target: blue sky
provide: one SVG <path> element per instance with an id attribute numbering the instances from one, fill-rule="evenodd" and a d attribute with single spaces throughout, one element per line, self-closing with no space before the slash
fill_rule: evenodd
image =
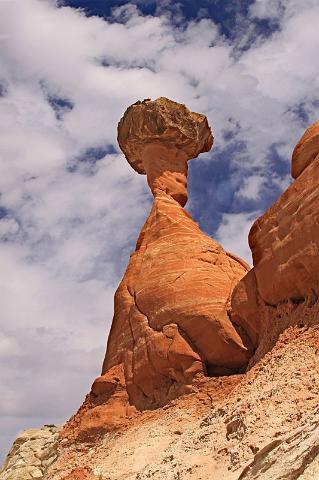
<path id="1" fill-rule="evenodd" d="M 0 2 L 0 117 L 2 128 L 0 147 L 0 271 L 2 320 L 0 335 L 0 376 L 2 383 L 0 405 L 0 448 L 2 455 L 19 430 L 41 424 L 62 422 L 79 406 L 93 379 L 99 374 L 112 315 L 114 291 L 122 275 L 137 235 L 149 211 L 151 199 L 145 179 L 130 168 L 116 144 L 116 124 L 127 106 L 139 99 L 167 96 L 207 115 L 216 137 L 212 151 L 190 162 L 189 183 L 190 199 L 187 207 L 204 231 L 218 239 L 226 248 L 250 261 L 247 234 L 254 219 L 269 207 L 291 181 L 290 160 L 292 149 L 307 126 L 319 118 L 319 75 L 318 39 L 319 9 L 317 0 L 283 0 L 174 2 L 167 0 L 130 2 L 102 1 L 5 0 Z"/>
<path id="2" fill-rule="evenodd" d="M 218 23 L 223 33 L 231 38 L 237 19 L 238 15 L 245 17 L 247 15 L 249 7 L 254 1 L 250 0 L 226 2 L 222 0 L 209 0 L 195 1 L 189 0 L 177 2 L 163 2 L 156 0 L 137 0 L 130 3 L 137 5 L 143 14 L 157 15 L 159 9 L 171 11 L 178 11 L 182 13 L 185 20 L 186 21 L 200 17 L 208 17 L 214 20 L 214 22 Z M 96 15 L 107 18 L 110 16 L 113 8 L 128 3 L 124 0 L 119 1 L 115 0 L 104 1 L 106 0 L 65 0 L 61 3 L 76 8 L 80 8 L 84 9 L 87 15 Z"/>

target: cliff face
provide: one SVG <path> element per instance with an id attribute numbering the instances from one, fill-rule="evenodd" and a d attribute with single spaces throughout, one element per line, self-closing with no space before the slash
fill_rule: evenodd
<path id="1" fill-rule="evenodd" d="M 303 325 L 318 321 L 307 319 L 307 313 L 317 301 L 319 289 L 319 162 L 319 136 L 317 123 L 308 129 L 299 142 L 293 152 L 292 165 L 296 175 L 296 164 L 299 173 L 296 179 L 270 209 L 255 222 L 249 233 L 249 243 L 252 251 L 254 267 L 237 285 L 232 297 L 232 320 L 238 319 L 249 328 L 257 327 L 258 348 L 252 362 L 256 361 L 273 346 L 280 332 L 289 325 Z M 305 313 L 299 315 L 299 304 Z M 256 327 L 256 318 L 261 319 Z"/>
<path id="2" fill-rule="evenodd" d="M 316 122 L 308 128 L 297 144 L 294 150 L 292 155 L 291 172 L 292 177 L 295 179 L 301 174 L 304 169 L 308 167 L 319 154 L 319 122 Z"/>
<path id="3" fill-rule="evenodd" d="M 79 410 L 63 428 L 58 440 L 54 440 L 55 458 L 42 468 L 40 477 L 28 477 L 27 462 L 19 472 L 20 478 L 43 478 L 53 480 L 146 480 L 245 479 L 273 480 L 294 479 L 308 480 L 319 477 L 319 329 L 318 275 L 319 223 L 319 146 L 318 123 L 309 128 L 293 152 L 292 169 L 295 181 L 268 211 L 255 222 L 248 237 L 255 266 L 250 270 L 244 263 L 202 232 L 183 208 L 187 200 L 187 162 L 212 146 L 212 135 L 205 117 L 189 111 L 185 106 L 162 98 L 153 102 L 149 100 L 132 105 L 119 123 L 118 139 L 128 161 L 138 173 L 145 174 L 154 197 L 153 207 L 140 235 L 125 274 L 115 294 L 114 316 L 101 376 L 94 381 L 91 391 Z M 0 480 L 15 480 L 12 460 L 18 450 L 14 446 Z"/>

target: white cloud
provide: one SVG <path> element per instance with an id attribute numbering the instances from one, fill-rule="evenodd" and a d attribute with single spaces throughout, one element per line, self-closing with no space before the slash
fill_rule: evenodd
<path id="1" fill-rule="evenodd" d="M 18 352 L 18 348 L 17 341 L 15 338 L 11 338 L 3 333 L 0 333 L 0 358 L 3 357 L 7 356 L 9 354 L 17 354 Z"/>
<path id="2" fill-rule="evenodd" d="M 318 36 L 319 10 L 315 4 L 306 1 L 299 10 L 295 1 L 281 13 L 280 2 L 272 2 L 272 9 L 260 0 L 251 11 L 251 17 L 278 16 L 281 29 L 263 42 L 258 39 L 247 51 L 234 55 L 233 45 L 219 35 L 217 26 L 209 19 L 190 22 L 185 28 L 173 25 L 168 15 L 142 17 L 134 6 L 127 6 L 115 11 L 112 23 L 97 17 L 89 18 L 75 9 L 57 7 L 53 0 L 14 0 L 0 3 L 0 85 L 5 93 L 0 99 L 0 206 L 8 211 L 8 216 L 0 219 L 1 293 L 1 330 L 0 350 L 3 360 L 0 367 L 0 376 L 4 384 L 0 411 L 11 417 L 4 417 L 1 429 L 14 435 L 18 416 L 25 427 L 28 417 L 33 417 L 30 425 L 42 422 L 46 415 L 48 423 L 68 416 L 79 403 L 102 362 L 106 334 L 112 317 L 113 293 L 150 204 L 145 178 L 138 176 L 116 150 L 107 154 L 107 145 L 116 148 L 116 124 L 128 105 L 140 99 L 164 95 L 186 104 L 196 111 L 207 113 L 216 137 L 215 149 L 227 156 L 229 141 L 222 133 L 227 132 L 244 147 L 237 152 L 232 149 L 231 165 L 239 179 L 236 198 L 257 200 L 265 179 L 283 187 L 287 182 L 286 174 L 273 175 L 269 150 L 274 146 L 287 164 L 292 149 L 305 126 L 293 109 L 302 102 L 311 122 L 318 118 Z M 256 214 L 225 214 L 217 233 L 224 246 L 247 259 L 249 254 L 245 235 Z M 82 160 L 91 148 L 104 148 L 105 156 L 94 164 Z M 67 100 L 66 107 L 60 102 L 59 116 L 52 107 L 52 101 Z"/>
<path id="3" fill-rule="evenodd" d="M 283 24 L 287 18 L 298 15 L 301 12 L 305 10 L 309 10 L 310 8 L 318 6 L 318 2 L 315 0 L 304 0 L 302 3 L 298 0 L 255 0 L 255 2 L 251 5 L 250 10 L 252 16 L 263 19 L 267 18 L 276 20 Z"/>
<path id="4" fill-rule="evenodd" d="M 264 94 L 282 103 L 293 104 L 303 99 L 307 101 L 317 99 L 319 82 L 317 73 L 319 65 L 319 59 L 317 54 L 318 42 L 317 22 L 319 14 L 319 3 L 314 7 L 304 9 L 287 19 L 282 26 L 282 30 L 274 35 L 270 41 L 266 42 L 257 49 L 253 49 L 247 52 L 243 59 L 246 68 L 255 70 L 255 74 L 258 79 L 258 90 Z"/>
<path id="5" fill-rule="evenodd" d="M 13 235 L 17 233 L 19 229 L 19 225 L 18 225 L 17 221 L 12 218 L 5 218 L 7 217 L 0 219 L 0 239 L 3 239 L 9 235 Z"/>
<path id="6" fill-rule="evenodd" d="M 246 178 L 245 178 L 241 186 L 237 191 L 235 195 L 238 198 L 242 198 L 250 200 L 257 200 L 260 196 L 262 186 L 267 182 L 267 178 L 259 175 L 252 175 Z"/>

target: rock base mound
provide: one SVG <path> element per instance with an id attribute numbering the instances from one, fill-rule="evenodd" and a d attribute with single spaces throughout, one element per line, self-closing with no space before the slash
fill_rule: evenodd
<path id="1" fill-rule="evenodd" d="M 319 384 L 319 327 L 290 327 L 281 334 L 274 347 L 246 374 L 208 379 L 198 386 L 198 392 L 175 399 L 161 409 L 141 412 L 128 424 L 119 429 L 96 438 L 93 442 L 79 442 L 68 445 L 61 439 L 57 448 L 58 458 L 43 478 L 47 480 L 73 480 L 74 470 L 86 472 L 88 480 L 199 480 L 223 479 L 228 480 L 278 480 L 289 479 L 312 480 L 319 475 L 319 413 L 318 406 Z M 319 304 L 312 307 L 313 314 L 319 315 Z"/>

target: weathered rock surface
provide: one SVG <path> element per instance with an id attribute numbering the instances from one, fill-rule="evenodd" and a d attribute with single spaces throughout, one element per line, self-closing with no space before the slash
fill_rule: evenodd
<path id="1" fill-rule="evenodd" d="M 318 270 L 319 264 L 319 187 L 319 157 L 309 165 L 297 179 L 264 215 L 257 220 L 250 231 L 249 240 L 253 255 L 254 267 L 258 290 L 261 297 L 267 304 L 275 305 L 290 299 L 294 302 L 301 302 L 312 292 L 318 292 L 319 282 Z"/>
<path id="2" fill-rule="evenodd" d="M 302 172 L 305 168 L 309 166 L 314 159 L 318 156 L 319 152 L 319 122 L 316 122 L 308 128 L 296 146 L 293 152 L 292 157 L 291 173 L 293 178 L 297 178 Z"/>
<path id="3" fill-rule="evenodd" d="M 48 468 L 57 458 L 57 442 L 60 428 L 53 426 L 45 426 L 40 429 L 30 429 L 25 431 L 17 437 L 6 459 L 3 469 L 0 473 L 0 480 L 28 480 L 49 478 L 45 476 Z"/>
<path id="4" fill-rule="evenodd" d="M 302 304 L 310 307 L 317 302 L 319 287 L 319 155 L 314 160 L 315 145 L 319 153 L 319 122 L 308 129 L 294 151 L 293 160 L 302 159 L 303 170 L 278 200 L 253 225 L 249 234 L 249 243 L 252 251 L 254 267 L 238 284 L 234 290 L 231 301 L 232 305 L 231 316 L 234 322 L 238 322 L 244 326 L 252 338 L 255 338 L 258 348 L 252 362 L 256 361 L 271 348 L 281 332 L 290 325 L 305 324 L 307 320 L 293 313 L 297 305 Z M 282 323 L 283 313 L 290 311 L 288 322 Z"/>
<path id="5" fill-rule="evenodd" d="M 319 447 L 319 414 L 307 425 L 297 429 L 283 438 L 274 440 L 267 445 L 256 454 L 253 460 L 243 471 L 238 480 L 250 480 L 287 479 L 303 479 L 307 478 L 311 479 L 315 473 L 319 474 L 319 465 L 318 461 Z"/>
<path id="6" fill-rule="evenodd" d="M 77 468 L 73 470 L 67 476 L 62 479 L 64 480 L 99 480 L 98 477 L 97 477 L 93 474 L 92 469 L 87 467 L 88 468 Z"/>
<path id="7" fill-rule="evenodd" d="M 128 161 L 131 165 L 138 173 L 149 174 L 148 169 L 144 166 L 145 154 L 144 150 L 147 145 L 165 145 L 173 150 L 180 149 L 188 160 L 195 158 L 201 153 L 209 151 L 212 146 L 213 138 L 205 116 L 188 110 L 186 106 L 170 100 L 164 97 L 160 97 L 155 101 L 151 101 L 147 99 L 142 102 L 137 102 L 128 108 L 119 123 L 118 128 L 118 142 Z M 154 157 L 154 164 L 157 165 L 160 159 Z M 170 162 L 174 159 L 170 158 Z"/>
<path id="8" fill-rule="evenodd" d="M 313 480 L 319 477 L 318 447 L 319 335 L 318 327 L 308 328 L 289 328 L 280 337 L 275 347 L 256 365 L 247 374 L 205 379 L 199 392 L 175 399 L 161 409 L 142 412 L 130 422 L 129 427 L 96 438 L 93 444 L 77 443 L 70 445 L 60 442 L 58 459 L 48 471 L 48 480 L 61 480 L 75 468 L 90 468 L 99 480 L 220 480 L 256 479 L 261 480 L 286 480 L 290 479 Z M 319 315 L 319 305 L 315 304 L 311 310 L 314 317 Z"/>
<path id="9" fill-rule="evenodd" d="M 242 264 L 224 251 L 221 246 L 203 234 L 186 212 L 171 198 L 165 194 L 156 197 L 151 213 L 139 239 L 137 251 L 132 255 L 127 272 L 116 294 L 115 303 L 115 315 L 109 339 L 103 373 L 118 364 L 124 363 L 127 389 L 134 404 L 141 408 L 163 403 L 169 394 L 169 389 L 190 383 L 195 376 L 207 370 L 211 373 L 238 371 L 246 365 L 249 355 L 242 339 L 228 318 L 227 310 L 233 287 L 247 270 Z"/>
<path id="10" fill-rule="evenodd" d="M 279 337 L 274 348 L 246 374 L 206 379 L 200 386 L 199 392 L 178 398 L 158 410 L 142 412 L 130 421 L 130 426 L 95 438 L 91 443 L 76 442 L 68 445 L 61 437 L 55 449 L 57 458 L 43 476 L 44 480 L 189 480 L 251 480 L 313 480 L 319 477 L 318 434 L 319 354 L 319 327 L 290 328 Z M 319 318 L 319 302 L 308 311 L 308 317 Z M 22 480 L 23 476 L 14 476 L 7 465 L 6 476 L 1 479 Z"/>

